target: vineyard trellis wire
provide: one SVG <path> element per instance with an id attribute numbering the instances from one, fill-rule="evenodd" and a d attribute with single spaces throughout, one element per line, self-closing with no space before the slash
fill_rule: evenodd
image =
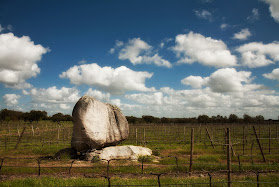
<path id="1" fill-rule="evenodd" d="M 278 137 L 277 124 L 260 125 L 238 125 L 240 124 L 230 125 L 226 124 L 222 125 L 211 124 L 207 125 L 190 125 L 164 124 L 158 125 L 143 124 L 139 125 L 130 125 L 130 137 L 122 144 L 134 144 L 146 146 L 155 146 L 159 143 L 165 145 L 180 145 L 185 147 L 191 143 L 191 128 L 195 132 L 193 136 L 194 144 L 198 144 L 203 145 L 205 149 L 218 149 L 215 147 L 220 147 L 224 155 L 226 152 L 225 147 L 227 146 L 225 129 L 229 127 L 231 130 L 231 139 L 229 145 L 230 154 L 233 158 L 237 158 L 237 162 L 232 164 L 232 174 L 249 172 L 260 173 L 273 173 L 278 174 L 278 162 L 274 163 L 266 163 L 262 164 L 258 163 L 258 154 L 260 153 L 256 142 L 259 141 L 263 151 L 264 155 L 278 155 Z M 1 126 L 0 144 L 0 148 L 5 150 L 14 149 L 17 145 L 20 147 L 43 147 L 53 144 L 59 146 L 69 146 L 71 137 L 71 127 L 63 124 L 57 124 L 41 124 L 29 126 L 25 124 L 15 124 L 13 129 L 11 123 L 9 128 Z M 70 165 L 66 167 L 56 166 L 46 167 L 48 166 L 42 166 L 44 162 L 56 162 L 58 161 L 43 160 L 39 163 L 38 158 L 21 158 L 24 159 L 36 160 L 38 166 L 22 166 L 28 168 L 37 168 L 40 172 L 46 169 L 68 169 L 72 175 L 74 170 L 79 168 L 84 169 L 92 169 L 92 167 L 81 167 L 75 166 L 75 162 L 71 160 Z M 187 169 L 191 162 L 185 162 L 182 158 L 172 155 L 168 155 L 169 159 L 175 160 L 175 164 L 153 164 L 155 171 L 153 172 L 150 164 L 146 164 L 148 174 L 156 172 L 156 167 L 171 167 L 178 168 L 178 173 L 181 166 Z M 208 176 L 209 172 L 211 176 L 216 172 L 228 172 L 225 164 L 197 162 L 199 161 L 194 159 L 194 172 L 200 172 L 199 170 L 195 171 L 195 166 L 199 166 L 199 168 L 203 168 L 207 165 L 214 165 L 219 167 L 220 171 L 201 171 Z M 14 164 L 5 162 L 9 159 L 22 159 L 15 157 L 6 157 L 2 156 L 0 171 L 3 176 L 3 168 L 22 167 Z M 113 174 L 122 175 L 117 173 L 111 173 L 108 180 L 113 181 Z M 111 168 L 122 167 L 129 167 L 131 166 L 112 165 Z M 233 181 L 232 179 L 231 183 L 244 183 L 250 181 Z M 105 167 L 107 171 L 107 165 L 101 164 L 99 168 Z M 254 126 L 258 136 L 257 139 L 253 130 Z M 251 163 L 243 162 L 241 160 L 247 160 L 248 157 Z M 173 173 L 159 173 L 156 174 L 169 175 Z M 142 171 L 133 173 L 133 174 L 140 175 Z M 257 168 L 266 168 L 264 171 Z M 24 134 L 23 127 L 26 127 Z M 272 184 L 277 182 L 269 181 Z M 142 165 L 138 168 L 143 168 Z M 180 161 L 182 159 L 182 164 Z M 103 176 L 108 176 L 107 174 Z"/>

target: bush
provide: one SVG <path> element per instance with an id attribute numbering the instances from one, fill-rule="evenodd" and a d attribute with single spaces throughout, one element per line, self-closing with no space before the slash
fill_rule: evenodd
<path id="1" fill-rule="evenodd" d="M 152 160 L 151 156 L 141 155 L 138 157 L 138 161 L 141 162 L 151 162 Z"/>

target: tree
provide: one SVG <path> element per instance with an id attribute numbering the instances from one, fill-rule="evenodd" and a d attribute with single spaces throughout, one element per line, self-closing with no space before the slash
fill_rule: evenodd
<path id="1" fill-rule="evenodd" d="M 259 115 L 255 117 L 255 122 L 260 123 L 264 122 L 264 117 L 261 115 Z"/>
<path id="2" fill-rule="evenodd" d="M 246 123 L 251 123 L 253 121 L 252 117 L 246 114 L 244 114 L 243 117 L 243 121 Z"/>
<path id="3" fill-rule="evenodd" d="M 45 111 L 41 111 L 31 110 L 30 112 L 25 114 L 25 118 L 26 122 L 27 120 L 31 122 L 36 121 L 38 123 L 39 120 L 43 120 L 47 119 L 47 112 Z"/>
<path id="4" fill-rule="evenodd" d="M 143 115 L 142 117 L 145 122 L 148 123 L 155 123 L 160 122 L 160 119 L 152 116 L 147 115 Z"/>
<path id="5" fill-rule="evenodd" d="M 58 113 L 54 114 L 51 118 L 52 121 L 57 122 L 64 121 L 64 115 L 61 113 Z"/>
<path id="6" fill-rule="evenodd" d="M 239 121 L 238 117 L 234 114 L 230 114 L 229 119 L 230 124 L 231 123 L 235 123 Z"/>
<path id="7" fill-rule="evenodd" d="M 51 118 L 51 119 L 53 122 L 68 121 L 72 121 L 72 116 L 68 115 L 65 115 L 61 113 L 58 113 L 54 114 Z"/>
<path id="8" fill-rule="evenodd" d="M 198 122 L 201 123 L 206 123 L 210 122 L 210 118 L 206 115 L 199 115 L 198 118 Z"/>

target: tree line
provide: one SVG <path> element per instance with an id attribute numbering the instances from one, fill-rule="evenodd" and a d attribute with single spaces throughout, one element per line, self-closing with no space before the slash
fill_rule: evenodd
<path id="1" fill-rule="evenodd" d="M 254 117 L 244 114 L 242 118 L 241 118 L 234 114 L 230 114 L 229 117 L 220 115 L 214 116 L 209 117 L 208 115 L 199 115 L 198 117 L 182 118 L 170 118 L 164 117 L 160 118 L 149 115 L 143 115 L 142 117 L 126 116 L 127 121 L 131 124 L 136 123 L 262 123 L 268 121 L 274 121 L 278 122 L 278 120 L 265 120 L 262 115 L 258 115 Z M 55 122 L 66 121 L 72 121 L 72 115 L 65 115 L 61 113 L 57 113 L 49 117 L 46 111 L 31 110 L 30 112 L 23 112 L 5 109 L 0 110 L 0 121 L 12 121 L 23 120 L 30 123 L 35 122 L 42 120 L 50 120 Z"/>
<path id="2" fill-rule="evenodd" d="M 65 115 L 61 113 L 57 113 L 49 117 L 46 111 L 32 110 L 29 112 L 13 111 L 15 110 L 2 109 L 0 112 L 0 121 L 16 121 L 23 120 L 23 121 L 32 123 L 33 122 L 37 122 L 41 120 L 50 120 L 55 122 L 66 121 L 72 121 L 72 116 L 68 115 Z"/>
<path id="3" fill-rule="evenodd" d="M 270 121 L 274 122 L 278 122 L 278 120 L 265 120 L 265 119 L 262 115 L 258 115 L 254 117 L 244 114 L 242 118 L 234 114 L 230 114 L 229 117 L 220 115 L 214 116 L 209 117 L 208 115 L 199 115 L 198 117 L 182 118 L 168 118 L 164 117 L 160 118 L 148 115 L 145 115 L 139 118 L 138 117 L 130 116 L 126 116 L 127 119 L 129 123 L 259 123 L 270 122 Z"/>

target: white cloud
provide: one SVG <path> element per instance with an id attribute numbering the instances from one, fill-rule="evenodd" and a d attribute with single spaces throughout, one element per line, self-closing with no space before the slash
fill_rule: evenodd
<path id="1" fill-rule="evenodd" d="M 250 29 L 247 28 L 243 29 L 239 32 L 234 34 L 233 39 L 244 40 L 248 39 L 248 37 L 250 37 L 252 35 L 249 30 Z"/>
<path id="2" fill-rule="evenodd" d="M 67 104 L 61 104 L 59 105 L 61 109 L 66 110 L 71 109 L 71 106 Z"/>
<path id="3" fill-rule="evenodd" d="M 4 103 L 8 106 L 14 106 L 18 104 L 18 100 L 21 96 L 20 95 L 12 94 L 5 94 L 3 97 Z"/>
<path id="4" fill-rule="evenodd" d="M 166 46 L 164 45 L 170 42 L 173 41 L 173 38 L 165 38 L 160 44 L 160 48 L 164 48 Z"/>
<path id="5" fill-rule="evenodd" d="M 120 107 L 122 106 L 121 100 L 119 99 L 114 99 L 110 101 L 111 103 L 112 104 L 117 106 Z"/>
<path id="6" fill-rule="evenodd" d="M 279 96 L 275 95 L 273 91 L 267 90 L 240 89 L 240 93 L 228 92 L 217 93 L 212 91 L 209 87 L 203 89 L 183 90 L 175 90 L 168 87 L 160 88 L 161 91 L 154 93 L 144 93 L 125 95 L 126 99 L 139 103 L 132 109 L 136 109 L 136 113 L 130 110 L 125 110 L 125 115 L 131 115 L 133 114 L 137 116 L 146 115 L 151 115 L 161 117 L 197 117 L 198 115 L 205 114 L 210 116 L 217 115 L 229 116 L 231 114 L 236 114 L 240 116 L 246 113 L 253 116 L 258 115 L 263 115 L 267 118 L 275 118 L 278 116 L 279 108 Z"/>
<path id="7" fill-rule="evenodd" d="M 35 45 L 33 41 L 32 42 L 28 36 L 24 36 L 20 38 L 13 35 L 13 33 L 8 33 L 6 34 L 0 34 L 0 82 L 9 87 L 20 88 L 24 88 L 29 87 L 30 89 L 30 84 L 26 84 L 26 80 L 32 77 L 36 77 L 40 73 L 40 69 L 37 64 L 41 59 L 43 54 L 49 51 L 49 50 L 41 45 Z"/>
<path id="8" fill-rule="evenodd" d="M 87 61 L 83 59 L 84 60 L 81 60 L 77 63 L 80 64 L 86 64 L 87 62 Z"/>
<path id="9" fill-rule="evenodd" d="M 172 67 L 171 63 L 168 61 L 164 59 L 157 53 L 153 55 L 151 55 L 152 51 L 152 47 L 144 41 L 139 38 L 135 38 L 131 40 L 129 40 L 128 44 L 122 44 L 119 46 L 125 46 L 120 50 L 119 55 L 119 59 L 122 60 L 129 60 L 133 65 L 140 64 L 149 64 L 153 63 L 158 66 L 164 66 L 169 68 Z M 114 49 L 110 52 L 113 53 L 115 52 Z"/>
<path id="10" fill-rule="evenodd" d="M 92 88 L 90 88 L 85 94 L 93 97 L 100 101 L 107 102 L 111 101 L 110 100 L 110 94 L 108 93 L 102 93 L 101 91 L 97 90 L 92 90 Z"/>
<path id="11" fill-rule="evenodd" d="M 0 33 L 5 30 L 0 23 Z"/>
<path id="12" fill-rule="evenodd" d="M 28 93 L 26 90 L 26 94 L 31 96 L 32 100 L 31 105 L 29 110 L 47 110 L 50 116 L 51 115 L 61 112 L 65 114 L 71 114 L 73 108 L 75 104 L 80 98 L 79 92 L 80 91 L 75 88 L 69 88 L 63 87 L 59 89 L 57 87 L 53 86 L 54 87 L 44 88 L 39 88 L 41 89 L 35 88 L 31 89 Z"/>
<path id="13" fill-rule="evenodd" d="M 22 90 L 22 94 L 26 95 L 30 95 L 30 93 L 28 91 L 24 90 Z"/>
<path id="14" fill-rule="evenodd" d="M 136 101 L 142 104 L 148 104 L 153 105 L 153 104 L 157 105 L 161 105 L 163 102 L 163 94 L 160 92 L 156 92 L 154 93 L 147 94 L 141 93 L 137 94 L 125 95 L 126 98 L 132 100 Z"/>
<path id="15" fill-rule="evenodd" d="M 80 97 L 79 95 L 79 91 L 75 88 L 70 88 L 62 87 L 61 89 L 57 89 L 56 86 L 55 86 L 45 89 L 41 88 L 41 89 L 34 88 L 30 90 L 30 94 L 32 97 L 33 102 L 38 103 L 49 103 L 60 104 L 73 103 L 77 102 Z"/>
<path id="16" fill-rule="evenodd" d="M 247 19 L 247 20 L 251 21 L 255 21 L 259 19 L 259 12 L 257 8 L 253 8 L 252 11 L 252 15 L 248 16 Z"/>
<path id="17" fill-rule="evenodd" d="M 0 23 L 0 33 L 4 31 L 5 30 L 12 31 L 13 29 L 12 25 L 8 25 L 7 27 L 3 27 Z"/>
<path id="18" fill-rule="evenodd" d="M 133 65 L 142 63 L 144 57 L 140 56 L 141 53 L 150 49 L 152 47 L 145 42 L 139 38 L 135 38 L 131 40 L 130 39 L 127 45 L 126 44 L 124 48 L 122 48 L 119 54 L 119 59 L 122 60 L 129 60 Z"/>
<path id="19" fill-rule="evenodd" d="M 224 30 L 229 27 L 229 25 L 224 23 L 220 25 L 221 30 Z"/>
<path id="20" fill-rule="evenodd" d="M 194 10 L 195 13 L 198 18 L 199 16 L 199 18 L 211 21 L 213 20 L 213 16 L 212 15 L 209 11 L 205 10 Z"/>
<path id="21" fill-rule="evenodd" d="M 264 77 L 268 79 L 275 80 L 279 81 L 279 68 L 274 69 L 271 73 L 269 73 L 263 74 Z"/>
<path id="22" fill-rule="evenodd" d="M 264 86 L 255 84 L 250 84 L 250 82 L 254 79 L 252 78 L 251 77 L 251 72 L 244 71 L 240 71 L 238 72 L 233 68 L 222 68 L 224 69 L 219 69 L 213 73 L 208 77 L 203 78 L 199 76 L 191 76 L 184 78 L 181 82 L 186 85 L 190 85 L 194 88 L 202 88 L 202 86 L 206 86 L 212 90 L 212 92 L 222 93 L 233 92 L 245 92 L 262 88 Z"/>
<path id="23" fill-rule="evenodd" d="M 169 68 L 172 67 L 171 63 L 168 61 L 164 59 L 156 53 L 155 55 L 151 57 L 152 56 L 143 56 L 143 62 L 147 63 L 148 64 L 152 63 L 152 62 L 158 66 L 164 66 Z"/>
<path id="24" fill-rule="evenodd" d="M 233 68 L 223 68 L 225 69 L 220 69 L 211 74 L 211 76 L 207 78 L 205 78 L 205 85 L 209 86 L 210 89 L 214 92 L 222 93 L 229 92 L 244 92 L 253 90 L 258 89 L 262 87 L 262 85 L 250 84 L 252 80 L 251 76 L 251 72 L 244 71 L 240 71 L 238 72 Z"/>
<path id="25" fill-rule="evenodd" d="M 110 55 L 111 54 L 114 54 L 117 49 L 124 45 L 125 44 L 121 41 L 117 40 L 115 46 L 109 50 Z"/>
<path id="26" fill-rule="evenodd" d="M 12 31 L 13 30 L 13 26 L 9 24 L 6 28 L 7 30 Z"/>
<path id="27" fill-rule="evenodd" d="M 279 44 L 278 42 L 274 42 L 269 44 L 265 44 L 258 42 L 254 42 L 246 44 L 245 44 L 241 46 L 236 49 L 240 54 L 241 52 L 242 60 L 242 64 L 251 68 L 266 66 L 270 64 L 274 64 L 275 61 L 279 61 Z"/>
<path id="28" fill-rule="evenodd" d="M 180 57 L 179 63 L 189 63 L 198 62 L 202 64 L 207 66 L 224 67 L 229 67 L 237 65 L 235 56 L 231 54 L 226 45 L 223 41 L 213 39 L 209 37 L 204 37 L 203 35 L 191 32 L 187 34 L 176 35 L 176 44 L 173 48 L 173 51 L 176 52 L 177 56 Z"/>
<path id="29" fill-rule="evenodd" d="M 271 15 L 277 23 L 278 21 L 279 23 L 279 1 L 277 0 L 261 0 L 267 3 L 268 5 L 269 3 L 269 8 Z"/>
<path id="30" fill-rule="evenodd" d="M 201 88 L 204 83 L 204 79 L 202 77 L 198 76 L 191 76 L 187 77 L 182 80 L 181 81 L 182 84 L 189 85 L 194 88 Z"/>
<path id="31" fill-rule="evenodd" d="M 114 68 L 106 66 L 101 68 L 98 64 L 94 63 L 92 64 L 88 64 L 77 66 L 72 67 L 58 76 L 61 78 L 66 78 L 70 79 L 71 83 L 78 85 L 85 84 L 98 87 L 103 89 L 108 92 L 114 94 L 121 94 L 127 91 L 135 90 L 136 91 L 154 91 L 154 88 L 147 88 L 145 85 L 145 81 L 147 78 L 151 78 L 153 74 L 151 73 L 139 71 L 140 72 L 134 71 L 124 66 L 119 67 L 114 69 Z"/>

